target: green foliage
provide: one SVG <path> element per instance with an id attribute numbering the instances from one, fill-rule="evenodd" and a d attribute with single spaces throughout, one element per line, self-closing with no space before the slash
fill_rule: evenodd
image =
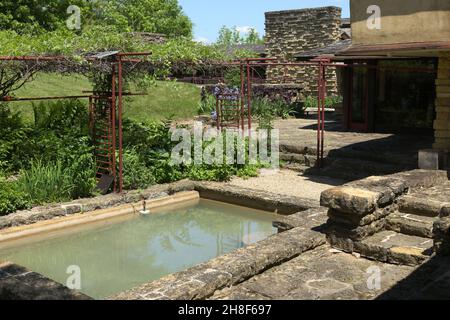
<path id="1" fill-rule="evenodd" d="M 152 171 L 148 168 L 146 166 L 145 162 L 141 158 L 139 154 L 133 149 L 128 149 L 124 151 L 123 158 L 123 171 L 124 169 L 123 184 L 124 188 L 128 190 L 138 189 L 142 189 L 146 188 L 155 183 Z"/>
<path id="2" fill-rule="evenodd" d="M 26 194 L 18 190 L 17 189 L 15 183 L 6 181 L 4 177 L 0 177 L 0 215 L 6 215 L 15 211 L 25 209 L 29 207 L 29 203 L 26 199 Z"/>
<path id="3" fill-rule="evenodd" d="M 84 156 L 80 159 L 69 166 L 65 166 L 62 161 L 50 162 L 44 162 L 41 160 L 36 160 L 32 161 L 30 169 L 21 172 L 17 185 L 18 190 L 27 196 L 28 203 L 36 204 L 42 204 L 56 202 L 63 202 L 82 197 L 87 197 L 93 195 L 96 183 L 95 178 L 95 170 L 91 158 Z"/>
<path id="4" fill-rule="evenodd" d="M 8 105 L 4 104 L 0 104 L 0 170 L 8 173 L 16 171 L 21 167 L 22 161 L 22 157 L 26 157 L 26 151 L 23 147 L 24 143 L 27 143 L 31 129 L 23 124 L 19 113 L 12 113 L 10 110 Z"/>
<path id="5" fill-rule="evenodd" d="M 69 16 L 66 9 L 71 5 L 77 5 L 82 11 L 82 17 L 91 16 L 93 11 L 92 1 L 87 0 L 2 0 L 0 3 L 0 29 L 9 29 L 14 30 L 20 33 L 41 33 L 45 31 L 53 31 L 64 26 L 66 20 Z"/>
<path id="6" fill-rule="evenodd" d="M 337 104 L 342 103 L 343 99 L 342 97 L 338 96 L 327 96 L 325 99 L 325 107 L 327 108 L 331 108 L 335 106 Z M 306 98 L 304 102 L 305 108 L 317 108 L 318 104 L 317 97 L 310 96 L 306 97 Z"/>
<path id="7" fill-rule="evenodd" d="M 35 204 L 42 204 L 52 202 L 61 202 L 71 200 L 71 194 L 74 187 L 68 171 L 60 161 L 53 163 L 45 163 L 39 160 L 32 162 L 30 169 L 21 172 L 20 178 L 17 182 L 18 190 L 26 194 L 29 202 Z"/>
<path id="8" fill-rule="evenodd" d="M 208 93 L 204 93 L 204 96 L 202 97 L 202 101 L 199 102 L 198 105 L 197 113 L 200 115 L 208 115 L 212 112 L 216 110 L 216 99 L 214 95 Z"/>
<path id="9" fill-rule="evenodd" d="M 79 136 L 88 133 L 88 113 L 85 104 L 78 100 L 58 100 L 52 102 L 33 104 L 34 117 L 35 121 L 35 129 L 40 130 L 50 130 L 60 136 L 65 135 L 69 132 L 74 133 Z"/>
<path id="10" fill-rule="evenodd" d="M 152 32 L 161 33 L 171 36 L 183 36 L 190 37 L 192 33 L 192 22 L 183 12 L 177 0 L 100 0 L 94 1 L 84 0 L 5 0 L 0 3 L 0 28 L 14 30 L 20 33 L 41 33 L 65 28 L 66 20 L 71 16 L 67 12 L 69 5 L 77 5 L 81 10 L 81 21 L 84 29 L 95 26 L 110 26 L 121 32 Z"/>
<path id="11" fill-rule="evenodd" d="M 272 129 L 275 118 L 280 117 L 286 119 L 296 114 L 296 105 L 288 103 L 282 98 L 276 98 L 270 99 L 267 97 L 255 97 L 252 101 L 252 114 L 258 119 L 259 123 L 259 128 L 264 129 Z"/>
<path id="12" fill-rule="evenodd" d="M 130 32 L 134 31 L 139 32 L 144 32 L 161 33 L 170 36 L 179 36 L 192 37 L 192 22 L 183 12 L 177 0 L 129 0 L 125 1 L 115 0 L 105 0 L 102 6 L 100 15 L 96 22 L 97 23 L 116 26 L 117 30 Z"/>
<path id="13" fill-rule="evenodd" d="M 80 198 L 89 197 L 96 194 L 97 181 L 95 177 L 96 171 L 96 167 L 93 156 L 91 152 L 87 152 L 79 154 L 72 154 L 72 159 L 69 160 L 69 165 L 67 173 L 72 179 L 73 188 L 71 194 L 71 198 L 76 199 Z"/>
<path id="14" fill-rule="evenodd" d="M 124 136 L 125 148 L 132 150 L 133 159 L 136 167 L 140 167 L 144 176 L 148 175 L 150 170 L 152 177 L 147 180 L 151 183 L 166 183 L 176 181 L 185 177 L 183 166 L 179 167 L 172 166 L 170 163 L 170 156 L 174 143 L 171 141 L 169 133 L 170 121 L 151 121 L 144 123 L 140 123 L 127 119 L 124 123 Z M 143 165 L 148 169 L 144 169 Z"/>
<path id="15" fill-rule="evenodd" d="M 60 201 L 93 195 L 96 183 L 95 176 L 95 167 L 90 140 L 87 136 L 87 112 L 85 106 L 79 101 L 59 101 L 51 103 L 42 103 L 34 106 L 36 120 L 33 126 L 24 126 L 20 120 L 20 116 L 11 114 L 7 109 L 3 109 L 1 120 L 4 125 L 0 130 L 7 130 L 0 138 L 0 149 L 4 151 L 1 159 L 2 169 L 10 173 L 21 171 L 21 177 L 18 183 L 21 191 L 27 194 L 28 202 L 37 204 L 61 200 Z"/>
<path id="16" fill-rule="evenodd" d="M 263 44 L 264 40 L 254 28 L 250 28 L 248 33 L 243 34 L 239 31 L 237 27 L 230 28 L 226 26 L 222 26 L 222 27 L 219 31 L 218 38 L 216 43 L 221 46 L 225 46 L 227 47 L 231 45 L 246 44 Z"/>

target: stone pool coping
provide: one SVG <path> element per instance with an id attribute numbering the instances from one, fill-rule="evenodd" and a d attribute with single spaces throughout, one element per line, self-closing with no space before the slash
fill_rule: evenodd
<path id="1" fill-rule="evenodd" d="M 58 232 L 64 232 L 67 228 L 72 230 L 87 225 L 96 225 L 100 222 L 111 221 L 117 221 L 117 218 L 124 217 L 131 217 L 143 210 L 143 202 L 129 204 L 93 211 L 86 213 L 79 213 L 64 217 L 41 221 L 28 225 L 23 225 L 0 230 L 0 246 L 28 238 L 30 242 L 36 236 Z M 179 205 L 191 201 L 199 200 L 201 195 L 196 191 L 183 191 L 173 195 L 150 200 L 146 204 L 146 208 L 151 211 L 166 207 Z"/>
<path id="2" fill-rule="evenodd" d="M 0 230 L 25 225 L 33 224 L 40 221 L 44 221 L 76 214 L 111 208 L 125 204 L 129 204 L 136 203 L 143 200 L 152 200 L 161 198 L 185 191 L 198 191 L 202 198 L 221 201 L 237 205 L 274 212 L 287 215 L 319 206 L 319 201 L 298 197 L 287 196 L 268 192 L 234 186 L 226 183 L 208 182 L 197 182 L 186 180 L 173 183 L 160 185 L 156 185 L 144 190 L 131 191 L 123 194 L 112 194 L 91 198 L 75 200 L 70 202 L 37 207 L 27 210 L 20 211 L 4 216 L 0 216 Z"/>
<path id="3" fill-rule="evenodd" d="M 180 272 L 168 275 L 158 280 L 143 284 L 108 298 L 110 300 L 200 300 L 210 298 L 216 291 L 236 285 L 275 266 L 279 265 L 296 257 L 305 252 L 326 244 L 326 236 L 322 231 L 327 218 L 327 210 L 323 208 L 314 208 L 285 217 L 281 216 L 280 220 L 292 229 L 272 236 L 256 243 L 210 260 Z"/>

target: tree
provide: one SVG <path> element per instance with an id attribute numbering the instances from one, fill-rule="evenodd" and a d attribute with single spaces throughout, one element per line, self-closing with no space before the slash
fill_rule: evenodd
<path id="1" fill-rule="evenodd" d="M 64 25 L 66 20 L 69 16 L 66 9 L 71 5 L 77 5 L 81 9 L 85 16 L 92 12 L 92 3 L 88 0 L 2 0 L 0 3 L 0 29 L 6 29 L 13 30 L 19 33 L 34 33 L 46 31 L 53 31 Z"/>
<path id="2" fill-rule="evenodd" d="M 81 16 L 82 28 L 85 29 L 92 25 L 105 25 L 111 27 L 115 27 L 118 32 L 144 32 L 161 33 L 171 36 L 192 36 L 192 22 L 183 12 L 177 0 L 1 0 L 0 5 L 0 29 L 9 29 L 20 33 L 53 31 L 59 28 L 64 28 L 67 20 L 70 15 L 66 10 L 72 5 L 78 6 L 81 10 Z"/>
<path id="3" fill-rule="evenodd" d="M 181 7 L 178 3 L 178 0 L 107 0 L 102 13 L 100 15 L 100 23 L 104 23 L 116 26 L 119 30 L 128 31 L 160 33 L 170 36 L 181 36 L 192 37 L 192 22 L 183 12 Z"/>
<path id="4" fill-rule="evenodd" d="M 226 27 L 228 26 L 223 26 L 219 31 L 218 39 L 216 43 L 222 46 L 226 46 L 227 47 L 231 45 L 246 44 L 259 44 L 265 42 L 260 36 L 256 29 L 252 28 L 249 29 L 248 33 L 241 35 L 241 33 L 236 26 L 232 28 Z"/>

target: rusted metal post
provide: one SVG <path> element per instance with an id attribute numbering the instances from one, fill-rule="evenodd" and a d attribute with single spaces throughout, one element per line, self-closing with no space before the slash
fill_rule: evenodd
<path id="1" fill-rule="evenodd" d="M 93 135 L 93 98 L 91 95 L 89 98 L 89 128 L 91 136 Z"/>
<path id="2" fill-rule="evenodd" d="M 216 122 L 217 130 L 221 131 L 221 125 L 220 118 L 221 120 L 220 105 L 220 100 L 219 96 L 220 95 L 216 96 Z"/>
<path id="3" fill-rule="evenodd" d="M 325 122 L 325 106 L 326 86 L 326 78 L 325 74 L 326 68 L 322 61 L 320 64 L 322 77 L 321 75 L 322 83 L 321 97 L 322 113 L 322 118 L 321 139 L 321 146 L 320 163 L 320 167 L 322 168 L 324 164 L 323 165 L 324 157 L 324 150 Z"/>
<path id="4" fill-rule="evenodd" d="M 250 67 L 250 62 L 251 61 L 247 60 L 247 106 L 248 122 L 248 126 L 249 138 L 251 134 L 252 119 L 251 116 L 251 91 L 252 91 Z"/>
<path id="5" fill-rule="evenodd" d="M 318 71 L 317 94 L 317 103 L 318 107 L 317 111 L 318 115 L 317 116 L 318 118 L 317 125 L 317 166 L 322 169 L 321 149 L 322 151 L 323 137 L 322 127 L 323 123 L 322 107 L 323 99 L 322 100 L 323 92 L 323 81 L 322 72 L 323 68 L 322 64 L 319 60 L 317 63 L 318 68 L 317 73 Z"/>
<path id="6" fill-rule="evenodd" d="M 245 127 L 245 120 L 244 122 L 245 116 L 245 86 L 244 67 L 241 61 L 240 68 L 240 74 L 241 86 L 240 90 L 241 108 L 241 123 L 242 135 L 244 135 Z"/>
<path id="7" fill-rule="evenodd" d="M 123 191 L 123 125 L 122 127 L 123 121 L 123 69 L 122 60 L 121 56 L 118 56 L 118 126 L 119 144 L 118 149 L 119 147 L 119 175 L 118 179 L 119 183 L 119 192 L 122 193 Z"/>
<path id="8" fill-rule="evenodd" d="M 117 136 L 116 127 L 116 69 L 114 64 L 112 67 L 111 80 L 112 84 L 111 101 L 110 100 L 111 106 L 111 111 L 112 145 L 112 151 L 111 149 L 112 157 L 112 174 L 114 178 L 114 192 L 117 192 L 117 185 L 116 162 L 116 134 Z"/>

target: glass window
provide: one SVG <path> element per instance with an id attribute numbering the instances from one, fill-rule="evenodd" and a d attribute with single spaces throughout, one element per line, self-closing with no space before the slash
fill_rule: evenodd
<path id="1" fill-rule="evenodd" d="M 411 131 L 415 129 L 432 129 L 434 117 L 435 83 L 436 74 L 432 72 L 426 72 L 425 69 L 436 70 L 436 60 L 432 59 L 403 59 L 401 60 L 382 60 L 378 62 L 377 83 L 377 88 L 375 106 L 375 130 L 392 132 L 397 131 Z"/>

